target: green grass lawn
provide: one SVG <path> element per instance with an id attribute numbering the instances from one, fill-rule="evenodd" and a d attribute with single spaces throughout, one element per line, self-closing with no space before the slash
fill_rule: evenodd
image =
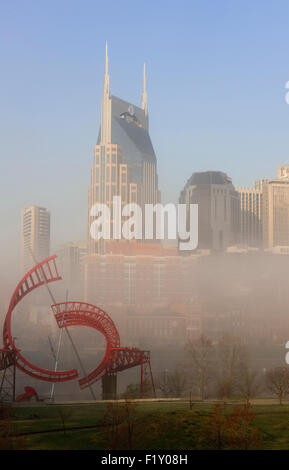
<path id="1" fill-rule="evenodd" d="M 14 434 L 22 434 L 15 441 L 17 447 L 23 449 L 88 449 L 107 449 L 111 448 L 107 435 L 109 427 L 104 425 L 104 415 L 108 406 L 102 402 L 92 404 L 85 404 L 34 406 L 13 407 L 9 423 Z M 212 403 L 195 403 L 191 411 L 187 401 L 175 401 L 155 402 L 147 401 L 137 403 L 135 410 L 135 419 L 133 435 L 133 449 L 164 450 L 171 449 L 175 450 L 202 449 L 210 448 L 204 441 L 200 441 L 202 425 L 212 410 Z M 263 404 L 254 404 L 252 408 L 255 415 L 254 425 L 258 426 L 262 442 L 261 449 L 289 449 L 289 405 Z M 230 414 L 234 407 L 228 404 L 226 413 Z M 65 424 L 65 431 L 63 427 L 63 419 Z M 74 429 L 79 427 L 84 429 Z M 120 449 L 122 444 L 118 444 Z"/>

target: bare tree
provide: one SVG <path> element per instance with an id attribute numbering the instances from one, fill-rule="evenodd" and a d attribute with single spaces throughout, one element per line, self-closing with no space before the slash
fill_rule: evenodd
<path id="1" fill-rule="evenodd" d="M 208 383 L 213 374 L 213 347 L 212 343 L 210 339 L 204 335 L 201 335 L 197 340 L 193 341 L 188 341 L 186 348 L 187 355 L 191 359 L 192 363 L 192 371 L 193 381 L 195 382 L 199 392 L 200 397 L 203 401 L 206 397 L 207 393 Z"/>
<path id="2" fill-rule="evenodd" d="M 259 374 L 256 370 L 252 370 L 249 368 L 245 368 L 241 371 L 240 378 L 238 384 L 238 390 L 241 396 L 245 399 L 247 404 L 250 403 L 250 399 L 256 397 L 260 391 L 262 386 Z"/>
<path id="3" fill-rule="evenodd" d="M 217 376 L 217 380 L 218 394 L 220 398 L 231 398 L 236 390 L 237 389 L 238 373 L 245 355 L 246 354 L 244 346 L 239 338 L 226 334 L 220 339 L 217 350 L 217 356 L 218 362 L 217 367 L 218 371 Z"/>
<path id="4" fill-rule="evenodd" d="M 166 371 L 158 376 L 156 383 L 157 388 L 162 392 L 165 397 L 181 397 L 185 390 L 187 383 L 187 374 L 181 366 L 176 366 L 173 372 Z"/>
<path id="5" fill-rule="evenodd" d="M 107 403 L 106 407 L 106 411 L 104 415 L 103 421 L 104 431 L 104 437 L 105 443 L 110 450 L 117 450 L 119 443 L 119 424 L 123 421 L 122 410 L 119 401 L 116 400 L 111 402 Z"/>
<path id="6" fill-rule="evenodd" d="M 137 404 L 136 403 L 129 400 L 126 400 L 123 406 L 124 422 L 124 428 L 127 439 L 127 449 L 132 450 L 135 442 L 136 436 L 136 424 L 137 420 L 136 411 Z"/>
<path id="7" fill-rule="evenodd" d="M 213 405 L 211 414 L 203 421 L 200 434 L 200 442 L 207 447 L 220 450 L 223 449 L 239 449 L 241 450 L 256 449 L 262 445 L 262 440 L 258 428 L 254 423 L 255 416 L 251 409 L 251 405 L 247 404 L 235 407 L 234 408 L 232 413 L 228 413 L 227 406 L 225 403 L 218 403 Z"/>
<path id="8" fill-rule="evenodd" d="M 136 410 L 137 404 L 127 398 L 123 404 L 116 400 L 113 402 L 107 404 L 107 409 L 104 418 L 103 423 L 105 431 L 104 434 L 104 439 L 106 444 L 110 450 L 114 450 L 127 449 L 131 450 L 136 442 L 138 434 L 136 427 L 137 421 Z"/>
<path id="9" fill-rule="evenodd" d="M 280 406 L 282 404 L 282 400 L 288 395 L 289 391 L 289 369 L 286 367 L 277 367 L 270 370 L 266 373 L 266 384 L 269 391 L 278 397 Z"/>
<path id="10" fill-rule="evenodd" d="M 168 375 L 169 371 L 166 369 L 156 377 L 156 388 L 161 391 L 164 397 L 167 398 L 170 396 L 170 392 L 168 382 Z"/>
<path id="11" fill-rule="evenodd" d="M 227 410 L 227 405 L 224 403 L 217 403 L 213 405 L 212 410 L 209 416 L 205 418 L 202 424 L 199 438 L 201 443 L 206 446 L 213 449 L 221 450 L 225 448 L 228 444 L 228 438 L 229 434 L 228 425 L 228 418 L 226 414 Z"/>
<path id="12" fill-rule="evenodd" d="M 242 356 L 243 356 L 240 362 L 237 375 L 237 383 L 236 388 L 241 397 L 245 399 L 247 404 L 249 404 L 251 398 L 256 397 L 262 386 L 261 379 L 258 371 L 252 369 L 248 355 L 244 349 Z"/>
<path id="13" fill-rule="evenodd" d="M 183 394 L 185 390 L 187 382 L 187 376 L 185 372 L 182 368 L 177 366 L 174 371 L 170 374 L 168 376 L 168 384 L 169 390 L 171 395 L 175 397 L 181 397 Z"/>

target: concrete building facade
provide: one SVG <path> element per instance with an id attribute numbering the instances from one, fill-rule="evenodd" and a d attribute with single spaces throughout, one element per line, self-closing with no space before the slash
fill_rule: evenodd
<path id="1" fill-rule="evenodd" d="M 268 181 L 268 183 L 263 186 L 263 233 L 264 249 L 271 249 L 278 246 L 289 246 L 289 178 L 286 177 Z"/>
<path id="2" fill-rule="evenodd" d="M 245 246 L 262 247 L 262 190 L 253 188 L 235 188 L 240 195 L 240 243 Z"/>
<path id="3" fill-rule="evenodd" d="M 224 251 L 228 246 L 236 244 L 239 240 L 240 210 L 239 194 L 235 189 L 230 178 L 225 173 L 217 171 L 196 172 L 190 177 L 180 195 L 179 202 L 185 204 L 198 204 L 198 213 L 199 213 L 198 226 L 199 236 L 198 249 L 210 249 L 214 251 Z"/>
<path id="4" fill-rule="evenodd" d="M 38 262 L 49 256 L 50 246 L 50 213 L 46 208 L 35 206 L 31 206 L 23 209 L 21 215 L 21 270 L 22 274 L 26 273 L 29 269 L 35 265 L 31 253 L 32 252 Z"/>

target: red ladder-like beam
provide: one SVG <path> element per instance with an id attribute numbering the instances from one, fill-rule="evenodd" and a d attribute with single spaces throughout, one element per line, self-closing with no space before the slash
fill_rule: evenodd
<path id="1" fill-rule="evenodd" d="M 104 335 L 106 340 L 106 351 L 102 360 L 98 366 L 86 376 L 79 379 L 79 384 L 82 389 L 87 387 L 99 380 L 108 373 L 114 373 L 150 362 L 150 352 L 141 350 L 134 348 L 120 347 L 120 340 L 118 331 L 114 323 L 107 313 L 101 309 L 93 305 L 81 302 L 63 302 L 52 305 L 52 309 L 55 315 L 58 326 L 61 328 L 72 326 L 88 326 L 98 331 Z"/>
<path id="2" fill-rule="evenodd" d="M 55 261 L 56 255 L 54 255 L 42 261 L 29 271 L 21 280 L 18 284 L 11 298 L 3 329 L 3 337 L 4 349 L 10 351 L 16 351 L 16 367 L 32 377 L 45 381 L 52 382 L 62 382 L 74 379 L 78 377 L 77 369 L 75 369 L 64 371 L 53 371 L 41 368 L 34 365 L 24 358 L 15 345 L 12 334 L 11 325 L 12 315 L 15 308 L 20 301 L 28 294 L 35 289 L 47 283 L 61 280 Z"/>

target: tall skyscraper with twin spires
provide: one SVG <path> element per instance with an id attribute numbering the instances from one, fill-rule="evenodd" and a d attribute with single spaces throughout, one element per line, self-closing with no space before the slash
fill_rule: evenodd
<path id="1" fill-rule="evenodd" d="M 92 206 L 97 203 L 104 203 L 111 209 L 114 196 L 121 196 L 121 206 L 130 203 L 136 203 L 142 206 L 147 203 L 156 203 L 160 201 L 160 193 L 158 189 L 157 163 L 156 157 L 149 133 L 149 124 L 146 85 L 146 68 L 144 64 L 141 103 L 140 107 L 110 94 L 110 82 L 108 60 L 108 50 L 106 45 L 104 84 L 102 98 L 100 128 L 97 143 L 94 148 L 94 159 L 91 171 L 91 183 L 89 189 L 89 213 Z M 88 226 L 88 255 L 106 254 L 107 250 L 107 242 L 94 240 L 90 235 L 90 228 L 93 218 L 89 215 Z"/>

